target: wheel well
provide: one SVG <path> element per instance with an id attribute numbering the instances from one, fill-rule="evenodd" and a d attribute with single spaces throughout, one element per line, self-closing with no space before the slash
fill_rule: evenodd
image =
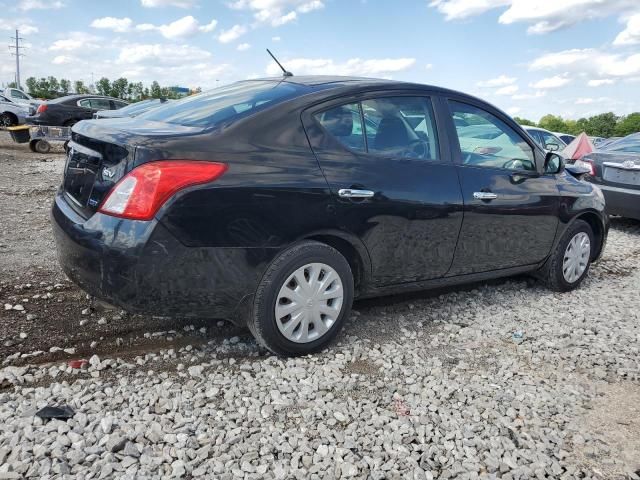
<path id="1" fill-rule="evenodd" d="M 342 238 L 336 236 L 323 234 L 321 235 L 316 235 L 306 238 L 309 240 L 314 240 L 328 245 L 339 251 L 345 258 L 349 264 L 353 273 L 354 281 L 354 290 L 357 292 L 366 279 L 366 272 L 365 265 L 361 256 L 355 247 L 348 241 Z"/>
<path id="2" fill-rule="evenodd" d="M 603 226 L 599 218 L 596 214 L 587 212 L 580 215 L 576 218 L 587 222 L 591 228 L 597 243 L 597 250 L 594 250 L 592 254 L 592 260 L 598 257 L 600 253 L 600 249 L 602 248 L 603 236 Z"/>
<path id="3" fill-rule="evenodd" d="M 0 115 L 5 115 L 11 119 L 12 123 L 17 124 L 18 122 L 18 118 L 14 113 L 10 112 L 6 111 L 8 112 L 2 112 Z"/>

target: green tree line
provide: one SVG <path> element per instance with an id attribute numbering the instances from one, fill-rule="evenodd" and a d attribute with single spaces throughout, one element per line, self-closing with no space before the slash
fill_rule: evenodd
<path id="1" fill-rule="evenodd" d="M 537 124 L 530 120 L 524 118 L 514 117 L 514 120 L 521 125 L 527 125 L 541 127 L 553 132 L 566 133 L 574 135 L 585 132 L 590 136 L 596 136 L 608 138 L 614 136 L 625 136 L 633 133 L 640 132 L 640 112 L 636 112 L 625 116 L 618 116 L 611 112 L 607 112 L 586 118 L 581 118 L 577 120 L 564 119 L 560 116 L 550 114 L 543 116 Z"/>
<path id="2" fill-rule="evenodd" d="M 71 93 L 84 94 L 94 93 L 130 101 L 138 101 L 151 98 L 177 98 L 181 96 L 169 87 L 162 87 L 157 81 L 153 81 L 150 86 L 146 86 L 141 82 L 129 82 L 126 78 L 122 77 L 112 81 L 104 76 L 93 85 L 87 85 L 81 80 L 72 81 L 65 79 L 60 79 L 50 76 L 38 79 L 34 77 L 27 78 L 25 82 L 29 94 L 38 98 L 50 99 Z"/>

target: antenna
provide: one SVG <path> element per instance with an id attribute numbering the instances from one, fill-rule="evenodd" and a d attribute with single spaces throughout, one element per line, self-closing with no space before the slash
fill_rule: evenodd
<path id="1" fill-rule="evenodd" d="M 282 69 L 284 78 L 285 77 L 292 77 L 293 75 L 292 73 L 286 70 L 273 54 L 269 49 L 265 49 L 268 53 L 281 69 Z"/>

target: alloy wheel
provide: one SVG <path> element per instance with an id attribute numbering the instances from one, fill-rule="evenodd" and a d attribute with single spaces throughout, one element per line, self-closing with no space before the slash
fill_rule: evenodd
<path id="1" fill-rule="evenodd" d="M 321 263 L 310 263 L 295 270 L 286 280 L 280 289 L 275 304 L 275 318 L 279 331 L 286 339 L 296 343 L 308 343 L 316 340 L 327 334 L 338 319 L 343 305 L 344 295 L 342 280 L 336 271 L 328 265 Z"/>
<path id="2" fill-rule="evenodd" d="M 570 241 L 566 248 L 564 256 L 562 269 L 564 278 L 568 283 L 574 283 L 583 275 L 588 265 L 591 251 L 590 240 L 588 234 L 584 232 L 578 232 Z"/>

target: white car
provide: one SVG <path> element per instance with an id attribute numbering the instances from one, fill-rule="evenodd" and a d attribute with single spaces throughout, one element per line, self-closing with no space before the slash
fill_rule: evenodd
<path id="1" fill-rule="evenodd" d="M 547 151 L 560 151 L 564 149 L 567 144 L 557 136 L 551 132 L 543 128 L 527 126 L 523 126 L 523 129 L 533 138 L 535 142 Z"/>
<path id="2" fill-rule="evenodd" d="M 38 107 L 43 102 L 32 97 L 27 93 L 19 89 L 11 87 L 12 88 L 5 88 L 2 95 L 10 100 L 15 103 L 27 105 L 27 109 L 31 112 L 35 113 L 35 111 Z"/>
<path id="3" fill-rule="evenodd" d="M 17 125 L 25 123 L 26 116 L 29 114 L 29 105 L 14 102 L 3 95 L 0 95 L 0 126 L 4 127 Z"/>

